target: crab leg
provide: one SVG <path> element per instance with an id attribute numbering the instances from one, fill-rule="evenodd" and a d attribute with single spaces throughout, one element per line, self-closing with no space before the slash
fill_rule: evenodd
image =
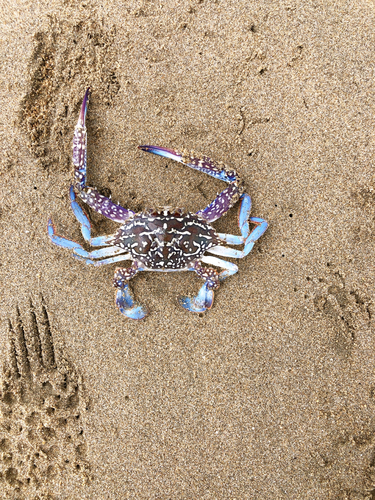
<path id="1" fill-rule="evenodd" d="M 250 233 L 249 225 L 248 223 L 251 211 L 252 202 L 250 196 L 245 193 L 240 197 L 241 203 L 239 214 L 239 218 L 238 222 L 241 234 L 246 239 Z"/>
<path id="2" fill-rule="evenodd" d="M 105 259 L 96 261 L 85 258 L 80 256 L 75 253 L 73 253 L 73 257 L 77 259 L 78 260 L 84 261 L 87 265 L 93 265 L 97 267 L 114 263 L 126 260 L 132 260 L 130 256 L 130 254 L 123 254 L 115 256 Z"/>
<path id="3" fill-rule="evenodd" d="M 125 209 L 119 205 L 115 204 L 108 198 L 102 195 L 94 188 L 86 186 L 87 168 L 87 142 L 86 119 L 87 110 L 88 106 L 90 89 L 86 90 L 77 124 L 75 128 L 73 140 L 73 154 L 74 176 L 74 187 L 77 191 L 81 199 L 97 212 L 116 222 L 123 222 L 135 215 L 133 211 Z"/>
<path id="4" fill-rule="evenodd" d="M 244 243 L 245 241 L 245 239 L 241 236 L 234 235 L 230 234 L 222 233 L 218 233 L 219 238 L 223 241 L 229 244 L 236 245 L 240 245 Z"/>
<path id="5" fill-rule="evenodd" d="M 81 231 L 84 238 L 90 245 L 95 246 L 105 246 L 110 244 L 106 240 L 110 237 L 106 236 L 91 238 L 91 224 L 86 213 L 85 212 L 76 201 L 76 196 L 74 191 L 73 186 L 71 186 L 69 192 L 71 203 L 70 203 L 74 214 L 81 225 Z"/>
<path id="6" fill-rule="evenodd" d="M 203 172 L 218 179 L 229 183 L 238 182 L 239 178 L 237 173 L 233 170 L 228 170 L 224 165 L 220 165 L 205 155 L 201 159 L 186 151 L 180 152 L 167 148 L 149 145 L 142 145 L 137 147 L 144 151 L 149 152 L 164 157 L 172 159 L 189 167 Z"/>
<path id="7" fill-rule="evenodd" d="M 223 215 L 236 203 L 243 191 L 242 183 L 239 176 L 236 171 L 228 169 L 225 165 L 216 163 L 208 157 L 204 156 L 201 159 L 185 151 L 181 153 L 171 149 L 155 146 L 147 145 L 143 145 L 138 147 L 145 151 L 159 155 L 168 158 L 172 159 L 189 167 L 203 172 L 211 176 L 231 184 L 225 190 L 220 193 L 214 201 L 203 210 L 198 212 L 206 221 L 213 222 Z"/>
<path id="8" fill-rule="evenodd" d="M 192 298 L 184 296 L 179 297 L 178 301 L 180 305 L 191 312 L 201 313 L 212 307 L 214 296 L 214 289 L 218 288 L 221 281 L 238 271 L 238 268 L 235 264 L 213 257 L 206 256 L 201 259 L 202 262 L 224 268 L 223 272 L 219 273 L 213 268 L 206 268 L 197 263 L 189 270 L 194 270 L 198 275 L 206 280 L 196 296 Z"/>
<path id="9" fill-rule="evenodd" d="M 186 296 L 182 296 L 178 297 L 178 301 L 180 305 L 191 312 L 200 313 L 204 312 L 212 307 L 213 303 L 214 295 L 214 291 L 208 287 L 207 281 L 200 289 L 196 297 L 191 298 Z"/>
<path id="10" fill-rule="evenodd" d="M 257 226 L 250 234 L 247 238 L 245 242 L 244 250 L 240 251 L 230 248 L 222 246 L 215 246 L 208 249 L 207 252 L 217 255 L 225 257 L 238 258 L 242 258 L 248 255 L 252 249 L 257 239 L 258 239 L 263 235 L 267 228 L 268 224 L 265 220 L 258 218 L 253 217 L 248 220 Z"/>
<path id="11" fill-rule="evenodd" d="M 238 272 L 238 268 L 236 264 L 211 256 L 203 256 L 201 260 L 202 262 L 219 267 L 223 268 L 225 270 L 221 272 L 219 274 L 219 280 L 222 281 L 226 278 Z"/>
<path id="12" fill-rule="evenodd" d="M 78 243 L 56 234 L 54 225 L 51 219 L 48 220 L 48 234 L 52 242 L 58 246 L 73 250 L 73 256 L 81 260 L 87 260 L 85 259 L 106 257 L 116 255 L 124 251 L 114 246 L 105 246 L 110 244 L 107 242 L 113 237 L 112 235 L 99 237 L 88 240 L 91 245 L 96 246 L 102 245 L 107 247 L 92 252 L 88 252 Z M 106 261 L 101 261 L 101 263 L 110 263 Z M 86 263 L 94 263 L 89 261 Z"/>
<path id="13" fill-rule="evenodd" d="M 231 234 L 219 233 L 220 239 L 230 244 L 237 245 L 243 244 L 248 236 L 250 232 L 248 223 L 250 215 L 251 209 L 251 197 L 247 194 L 242 194 L 240 198 L 241 204 L 239 214 L 239 218 L 238 222 L 242 236 L 230 235 Z"/>
<path id="14" fill-rule="evenodd" d="M 139 320 L 144 318 L 148 313 L 147 309 L 140 304 L 134 301 L 128 282 L 134 275 L 143 270 L 135 261 L 132 266 L 128 268 L 120 268 L 116 269 L 113 283 L 115 287 L 119 288 L 116 294 L 116 304 L 122 314 L 131 319 Z"/>
<path id="15" fill-rule="evenodd" d="M 122 254 L 121 257 L 127 256 L 130 257 L 130 254 L 124 254 L 125 250 L 118 247 L 112 246 L 107 247 L 103 248 L 89 252 L 81 248 L 75 248 L 73 251 L 74 257 L 80 257 L 85 260 L 88 259 L 93 259 L 95 260 L 103 258 L 113 257 Z"/>

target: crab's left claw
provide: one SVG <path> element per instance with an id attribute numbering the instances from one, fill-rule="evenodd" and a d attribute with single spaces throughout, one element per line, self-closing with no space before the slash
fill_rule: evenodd
<path id="1" fill-rule="evenodd" d="M 214 291 L 209 287 L 206 282 L 201 288 L 198 293 L 196 297 L 192 298 L 182 296 L 177 299 L 180 305 L 191 312 L 201 313 L 212 307 L 213 303 L 214 295 Z"/>
<path id="2" fill-rule="evenodd" d="M 129 289 L 129 285 L 126 283 L 122 288 L 117 291 L 116 296 L 116 304 L 120 312 L 130 319 L 139 320 L 143 319 L 148 313 L 146 308 L 140 304 L 135 302 Z"/>
<path id="3" fill-rule="evenodd" d="M 86 117 L 89 100 L 90 92 L 90 87 L 88 87 L 85 93 L 80 112 L 77 124 L 77 127 L 84 129 L 86 125 L 85 121 Z"/>

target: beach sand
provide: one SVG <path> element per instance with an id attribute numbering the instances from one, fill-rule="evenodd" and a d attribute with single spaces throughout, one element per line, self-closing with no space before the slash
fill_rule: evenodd
<path id="1" fill-rule="evenodd" d="M 374 291 L 375 179 L 373 167 L 375 150 L 374 111 L 375 6 L 371 1 L 307 1 L 254 2 L 245 0 L 117 1 L 14 1 L 0 5 L 0 232 L 0 350 L 3 367 L 0 396 L 0 498 L 29 499 L 245 499 L 362 500 L 375 498 L 375 384 Z M 51 215 L 59 233 L 82 243 L 79 226 L 69 206 L 72 135 L 86 86 L 92 89 L 88 117 L 88 182 L 124 206 L 138 211 L 148 207 L 179 206 L 194 212 L 205 207 L 225 185 L 204 174 L 137 149 L 140 143 L 199 151 L 239 171 L 253 202 L 252 216 L 267 219 L 270 227 L 247 257 L 238 261 L 239 272 L 226 280 L 215 294 L 214 308 L 202 315 L 190 314 L 177 304 L 178 295 L 195 295 L 203 282 L 193 273 L 140 273 L 131 283 L 135 297 L 149 308 L 151 314 L 138 323 L 119 315 L 112 280 L 116 264 L 95 268 L 72 258 L 69 251 L 50 244 L 46 222 Z M 110 234 L 118 226 L 89 209 L 94 235 Z M 237 206 L 214 225 L 218 231 L 238 234 Z"/>

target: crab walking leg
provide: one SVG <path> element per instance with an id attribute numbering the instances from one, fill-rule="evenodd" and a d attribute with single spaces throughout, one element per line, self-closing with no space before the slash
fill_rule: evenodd
<path id="1" fill-rule="evenodd" d="M 218 273 L 215 269 L 202 267 L 200 263 L 196 263 L 194 267 L 190 269 L 195 271 L 198 275 L 206 280 L 204 284 L 200 289 L 196 297 L 191 298 L 183 296 L 178 298 L 180 305 L 191 312 L 201 313 L 212 307 L 214 296 L 214 289 L 217 289 L 222 281 L 227 277 L 234 274 L 238 271 L 238 267 L 232 263 L 224 261 L 215 257 L 205 256 L 201 259 L 202 262 L 219 267 L 224 268 L 224 272 Z"/>
<path id="2" fill-rule="evenodd" d="M 74 187 L 78 192 L 81 199 L 97 212 L 116 222 L 123 222 L 133 216 L 134 212 L 126 209 L 114 203 L 108 198 L 102 195 L 94 188 L 86 186 L 87 168 L 87 142 L 86 119 L 87 110 L 88 106 L 90 89 L 86 90 L 77 124 L 75 128 L 73 139 L 73 154 L 74 176 Z"/>
<path id="3" fill-rule="evenodd" d="M 114 263 L 126 260 L 132 260 L 130 256 L 130 254 L 125 254 L 119 255 L 105 259 L 96 261 L 85 258 L 73 253 L 73 257 L 78 260 L 83 261 L 88 265 L 93 265 L 97 267 Z"/>
<path id="4" fill-rule="evenodd" d="M 222 233 L 218 233 L 219 238 L 223 241 L 229 244 L 235 245 L 239 245 L 244 244 L 245 240 L 245 238 L 244 237 L 230 234 Z"/>
<path id="5" fill-rule="evenodd" d="M 219 273 L 219 280 L 222 281 L 228 277 L 238 272 L 238 267 L 236 264 L 226 261 L 223 260 L 216 257 L 208 256 L 203 256 L 201 260 L 205 263 L 219 267 L 223 268 L 224 270 L 223 271 Z"/>
<path id="6" fill-rule="evenodd" d="M 198 260 L 189 270 L 194 271 L 202 278 L 206 281 L 199 291 L 196 297 L 191 298 L 186 296 L 181 296 L 177 298 L 180 305 L 191 312 L 199 313 L 203 312 L 212 307 L 214 296 L 214 290 L 220 286 L 219 277 L 217 271 L 212 268 L 204 268 Z"/>
<path id="7" fill-rule="evenodd" d="M 134 301 L 128 282 L 133 276 L 144 269 L 138 265 L 135 261 L 132 266 L 128 268 L 120 268 L 116 269 L 113 283 L 115 287 L 119 288 L 116 294 L 116 304 L 122 314 L 131 319 L 138 320 L 143 319 L 148 314 L 148 310 L 142 305 Z"/>
<path id="8" fill-rule="evenodd" d="M 244 238 L 247 238 L 250 232 L 248 221 L 250 216 L 252 204 L 250 196 L 244 192 L 240 198 L 241 202 L 238 222 L 241 234 Z"/>
<path id="9" fill-rule="evenodd" d="M 239 214 L 239 218 L 238 222 L 242 236 L 230 235 L 232 234 L 218 233 L 221 240 L 233 245 L 239 245 L 244 243 L 250 232 L 249 223 L 248 225 L 251 209 L 251 197 L 247 194 L 242 194 L 241 198 L 240 196 L 241 204 Z"/>
<path id="10" fill-rule="evenodd" d="M 96 250 L 89 252 L 81 248 L 75 248 L 73 251 L 74 257 L 78 256 L 87 259 L 100 259 L 106 257 L 112 257 L 121 254 L 126 255 L 124 254 L 125 250 L 115 246 L 107 246 L 107 247 Z M 131 254 L 125 254 L 129 256 Z"/>
<path id="11" fill-rule="evenodd" d="M 138 146 L 142 150 L 172 159 L 189 167 L 198 170 L 218 179 L 231 184 L 225 190 L 220 193 L 214 201 L 203 210 L 198 212 L 206 221 L 213 222 L 223 215 L 236 203 L 243 191 L 243 186 L 239 176 L 235 170 L 229 169 L 223 165 L 217 163 L 208 157 L 204 156 L 201 159 L 186 151 L 180 152 L 171 149 L 155 146 L 148 145 Z"/>
<path id="12" fill-rule="evenodd" d="M 48 224 L 48 234 L 51 240 L 55 245 L 65 248 L 73 250 L 73 256 L 77 257 L 80 256 L 86 256 L 95 255 L 95 252 L 95 251 L 91 253 L 85 251 L 83 247 L 78 243 L 56 234 L 54 225 L 51 219 L 49 219 Z M 112 235 L 108 236 L 104 236 L 95 238 L 89 240 L 90 244 L 94 246 L 104 245 L 109 245 L 108 240 L 112 239 Z M 112 247 L 108 248 L 104 248 L 97 251 L 96 252 L 100 252 L 98 256 L 102 256 L 113 255 L 119 253 L 118 247 Z M 92 257 L 95 258 L 100 258 L 98 257 Z"/>
<path id="13" fill-rule="evenodd" d="M 256 241 L 263 235 L 267 228 L 268 224 L 265 220 L 258 218 L 250 218 L 249 221 L 254 224 L 257 224 L 257 226 L 250 234 L 247 238 L 245 242 L 245 246 L 243 251 L 241 251 L 226 247 L 222 246 L 215 246 L 208 249 L 207 252 L 224 257 L 237 258 L 242 258 L 248 255 L 252 249 Z"/>
<path id="14" fill-rule="evenodd" d="M 49 219 L 47 228 L 49 237 L 54 244 L 61 247 L 70 249 L 83 248 L 81 245 L 73 241 L 61 236 L 57 235 L 55 231 L 54 225 L 52 219 Z"/>
<path id="15" fill-rule="evenodd" d="M 74 214 L 81 225 L 81 231 L 84 238 L 90 245 L 95 246 L 105 246 L 110 244 L 106 240 L 110 237 L 106 236 L 91 238 L 91 224 L 86 213 L 85 212 L 76 201 L 76 196 L 74 191 L 73 186 L 71 186 L 69 192 L 71 203 L 70 203 Z"/>

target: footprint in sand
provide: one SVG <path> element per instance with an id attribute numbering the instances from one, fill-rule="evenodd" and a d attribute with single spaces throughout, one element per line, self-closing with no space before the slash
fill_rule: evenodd
<path id="1" fill-rule="evenodd" d="M 89 464 L 86 457 L 86 446 L 82 418 L 83 414 L 88 408 L 81 377 L 77 373 L 76 369 L 56 350 L 46 307 L 42 298 L 40 306 L 36 309 L 30 301 L 22 313 L 17 308 L 15 316 L 9 322 L 9 355 L 4 364 L 4 371 L 0 386 L 0 491 L 6 492 L 4 498 L 55 498 L 54 493 L 63 476 L 69 481 L 70 474 L 80 475 L 85 482 L 90 480 Z"/>

